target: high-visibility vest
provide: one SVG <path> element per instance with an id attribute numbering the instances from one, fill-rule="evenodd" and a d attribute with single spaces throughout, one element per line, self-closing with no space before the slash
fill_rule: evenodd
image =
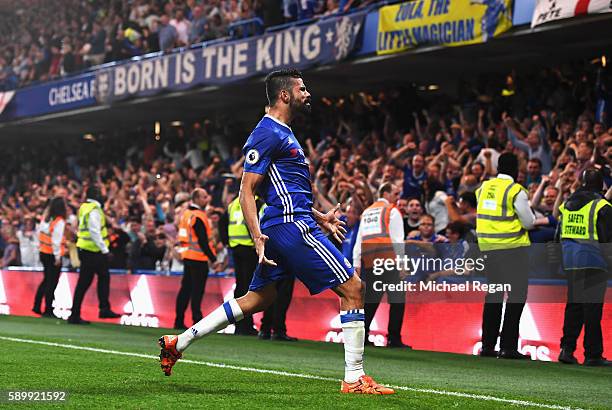
<path id="1" fill-rule="evenodd" d="M 246 224 L 238 197 L 237 197 L 228 205 L 229 223 L 228 227 L 229 247 L 235 247 L 240 245 L 251 247 L 255 245 L 250 235 Z"/>
<path id="2" fill-rule="evenodd" d="M 565 203 L 560 206 L 559 210 L 562 216 L 561 220 L 562 226 L 560 237 L 562 239 L 571 239 L 577 242 L 588 243 L 598 243 L 598 234 L 596 229 L 598 212 L 604 207 L 611 205 L 604 199 L 596 199 L 588 203 L 581 208 L 575 211 L 570 211 L 565 207 Z"/>
<path id="3" fill-rule="evenodd" d="M 79 227 L 77 236 L 78 238 L 76 246 L 81 249 L 92 252 L 101 252 L 101 250 L 92 239 L 89 230 L 89 219 L 91 212 L 95 210 L 100 213 L 101 227 L 101 234 L 103 241 L 108 248 L 109 244 L 109 240 L 105 216 L 101 207 L 96 202 L 86 202 L 81 205 L 78 213 Z"/>
<path id="4" fill-rule="evenodd" d="M 531 245 L 528 233 L 522 226 L 514 208 L 514 200 L 521 191 L 526 191 L 521 185 L 508 179 L 496 178 L 484 182 L 476 191 L 477 201 L 477 212 L 476 229 L 479 248 L 484 251 L 490 250 L 509 249 Z"/>
<path id="5" fill-rule="evenodd" d="M 579 209 L 574 211 L 569 211 L 563 203 L 559 208 L 560 214 L 560 235 L 562 252 L 563 268 L 567 270 L 588 269 L 595 269 L 608 270 L 608 264 L 600 247 L 597 226 L 598 213 L 604 206 L 610 206 L 609 202 L 602 198 L 589 202 Z"/>
<path id="6" fill-rule="evenodd" d="M 201 220 L 204 224 L 209 241 L 209 247 L 215 254 L 215 249 L 212 240 L 212 233 L 207 215 L 204 211 L 198 209 L 194 210 L 188 209 L 183 212 L 179 225 L 178 239 L 179 243 L 179 247 L 178 251 L 183 259 L 198 261 L 208 261 L 208 256 L 204 253 L 199 244 L 197 236 L 194 230 L 194 226 L 197 220 Z"/>
<path id="7" fill-rule="evenodd" d="M 55 229 L 56 224 L 60 221 L 64 221 L 64 218 L 58 216 L 49 224 L 44 224 L 42 228 L 39 233 L 39 252 L 46 254 L 53 255 L 52 236 Z M 60 256 L 64 256 L 66 251 L 65 243 L 66 243 L 64 232 L 62 232 L 62 236 L 60 244 Z"/>
<path id="8" fill-rule="evenodd" d="M 396 254 L 393 248 L 392 240 L 390 236 L 390 214 L 394 206 L 384 201 L 376 201 L 364 211 L 361 217 L 360 226 L 362 233 L 362 255 L 363 265 L 366 269 L 372 267 L 375 259 L 391 259 L 395 258 Z"/>

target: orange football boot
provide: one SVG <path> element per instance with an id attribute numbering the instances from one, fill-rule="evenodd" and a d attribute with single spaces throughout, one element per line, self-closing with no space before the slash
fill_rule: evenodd
<path id="1" fill-rule="evenodd" d="M 182 353 L 176 349 L 176 345 L 178 341 L 178 336 L 174 335 L 165 335 L 158 339 L 158 343 L 161 348 L 160 357 L 161 368 L 166 376 L 170 376 L 172 372 L 172 368 L 176 363 L 182 356 Z"/>
<path id="2" fill-rule="evenodd" d="M 342 380 L 341 389 L 342 393 L 364 394 L 368 394 L 387 395 L 396 393 L 393 389 L 377 384 L 370 376 L 364 375 L 359 378 L 359 380 L 353 383 L 348 383 Z"/>

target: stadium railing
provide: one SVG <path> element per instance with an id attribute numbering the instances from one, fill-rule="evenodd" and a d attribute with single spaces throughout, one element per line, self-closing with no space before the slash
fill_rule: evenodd
<path id="1" fill-rule="evenodd" d="M 256 17 L 250 19 L 244 20 L 240 20 L 230 24 L 228 27 L 229 36 L 231 39 L 246 38 L 250 36 L 258 35 L 264 33 L 264 23 L 262 19 Z"/>

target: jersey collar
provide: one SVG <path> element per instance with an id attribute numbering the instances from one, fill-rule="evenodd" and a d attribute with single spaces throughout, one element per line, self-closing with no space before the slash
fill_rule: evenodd
<path id="1" fill-rule="evenodd" d="M 285 127 L 292 131 L 291 127 L 288 126 L 288 125 L 274 117 L 268 114 L 265 114 L 264 117 L 266 117 Z"/>

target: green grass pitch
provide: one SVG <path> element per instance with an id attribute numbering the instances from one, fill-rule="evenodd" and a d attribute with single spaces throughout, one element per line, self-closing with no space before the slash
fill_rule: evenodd
<path id="1" fill-rule="evenodd" d="M 393 408 L 514 408 L 541 405 L 545 408 L 612 408 L 612 371 L 608 369 L 567 366 L 555 363 L 506 361 L 452 354 L 417 351 L 403 351 L 366 347 L 366 370 L 379 382 L 418 390 L 401 390 L 391 397 L 345 395 L 339 394 L 339 380 L 343 373 L 343 345 L 305 341 L 294 343 L 267 341 L 228 335 L 214 335 L 196 342 L 185 354 L 185 359 L 196 361 L 319 376 L 324 380 L 209 366 L 196 363 L 177 363 L 171 377 L 164 377 L 155 358 L 128 356 L 12 341 L 0 339 L 2 363 L 0 375 L 0 390 L 67 390 L 69 394 L 67 402 L 60 405 L 41 403 L 16 404 L 15 407 L 66 408 L 254 408 L 316 408 L 320 409 Z M 0 337 L 26 339 L 155 356 L 159 353 L 156 343 L 158 336 L 172 332 L 165 329 L 140 328 L 101 324 L 74 326 L 58 320 L 0 316 Z M 527 404 L 487 400 L 478 395 L 502 399 L 527 401 Z M 440 391 L 466 393 L 473 396 L 454 396 Z"/>

